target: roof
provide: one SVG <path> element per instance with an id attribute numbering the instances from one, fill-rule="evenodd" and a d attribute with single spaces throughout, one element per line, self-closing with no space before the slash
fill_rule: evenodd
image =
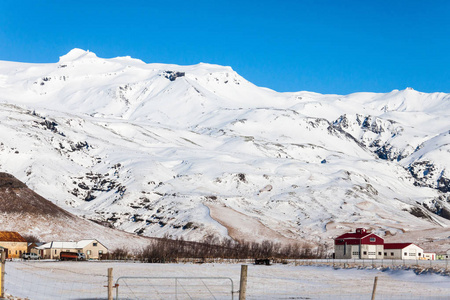
<path id="1" fill-rule="evenodd" d="M 0 231 L 0 241 L 3 242 L 27 242 L 19 233 L 10 231 Z"/>
<path id="2" fill-rule="evenodd" d="M 361 239 L 373 233 L 369 233 L 365 232 L 363 233 L 346 233 L 342 235 L 337 237 L 336 239 Z"/>
<path id="3" fill-rule="evenodd" d="M 341 235 L 336 238 L 335 239 L 335 245 L 339 245 L 350 244 L 354 245 L 359 244 L 364 244 L 381 245 L 384 243 L 384 239 L 376 234 L 371 232 L 367 232 L 366 229 L 362 228 L 357 228 L 355 232 L 346 233 Z M 372 238 L 376 238 L 373 242 Z"/>
<path id="4" fill-rule="evenodd" d="M 384 249 L 403 249 L 411 245 L 414 245 L 422 249 L 422 248 L 412 243 L 385 243 L 384 245 Z"/>
<path id="5" fill-rule="evenodd" d="M 72 241 L 66 242 L 50 242 L 42 245 L 38 247 L 35 248 L 38 249 L 81 249 L 93 242 L 95 242 L 99 243 L 98 241 L 94 239 L 89 239 L 91 240 L 83 240 L 76 242 Z"/>

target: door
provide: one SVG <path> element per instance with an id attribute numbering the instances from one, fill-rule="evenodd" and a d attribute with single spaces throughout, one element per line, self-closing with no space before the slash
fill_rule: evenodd
<path id="1" fill-rule="evenodd" d="M 368 245 L 368 258 L 371 259 L 375 259 L 377 258 L 376 253 L 376 245 Z"/>

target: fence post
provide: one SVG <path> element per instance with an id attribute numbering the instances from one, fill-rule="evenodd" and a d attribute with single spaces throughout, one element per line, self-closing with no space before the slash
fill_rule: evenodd
<path id="1" fill-rule="evenodd" d="M 108 291 L 108 300 L 113 300 L 113 268 L 108 268 L 108 287 L 107 285 Z"/>
<path id="2" fill-rule="evenodd" d="M 1 261 L 0 270 L 1 268 L 0 277 L 0 298 L 3 299 L 5 295 L 4 294 L 4 283 L 5 271 L 5 267 L 6 253 L 4 249 L 1 253 Z"/>
<path id="3" fill-rule="evenodd" d="M 377 285 L 378 276 L 376 276 L 374 280 L 373 290 L 372 294 L 372 298 L 370 299 L 375 300 L 375 297 Z"/>
<path id="4" fill-rule="evenodd" d="M 248 265 L 242 265 L 241 268 L 240 288 L 239 293 L 239 300 L 245 300 L 246 298 L 246 291 L 247 279 L 247 275 Z"/>

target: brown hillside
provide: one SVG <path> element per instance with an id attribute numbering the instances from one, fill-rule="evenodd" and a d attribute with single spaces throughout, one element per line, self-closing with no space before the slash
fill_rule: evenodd
<path id="1" fill-rule="evenodd" d="M 22 235 L 35 235 L 43 241 L 75 241 L 85 239 L 98 239 L 111 250 L 120 247 L 125 247 L 131 250 L 136 249 L 141 249 L 150 243 L 151 238 L 145 238 L 121 231 L 105 227 L 84 219 L 75 216 L 42 197 L 30 189 L 23 183 L 10 174 L 0 172 L 0 231 L 15 231 Z"/>
<path id="2" fill-rule="evenodd" d="M 0 213 L 26 213 L 32 215 L 44 215 L 59 216 L 74 217 L 74 216 L 42 197 L 30 189 L 23 183 L 10 174 L 0 172 Z"/>

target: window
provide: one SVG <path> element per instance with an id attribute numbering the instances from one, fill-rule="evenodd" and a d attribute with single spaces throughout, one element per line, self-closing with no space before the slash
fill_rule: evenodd
<path id="1" fill-rule="evenodd" d="M 99 255 L 103 254 L 103 252 L 104 251 L 100 250 L 98 251 Z"/>
<path id="2" fill-rule="evenodd" d="M 96 241 L 95 243 L 94 241 L 93 246 L 96 247 L 97 245 Z"/>
<path id="3" fill-rule="evenodd" d="M 409 253 L 409 256 L 415 256 L 415 253 Z"/>
<path id="4" fill-rule="evenodd" d="M 377 240 L 374 238 L 370 238 L 370 242 L 375 242 Z"/>
<path id="5" fill-rule="evenodd" d="M 359 256 L 359 252 L 352 252 L 352 255 L 356 255 Z"/>
<path id="6" fill-rule="evenodd" d="M 387 256 L 387 252 L 384 252 L 384 256 Z"/>
<path id="7" fill-rule="evenodd" d="M 91 255 L 91 250 L 87 250 L 86 253 L 87 255 Z"/>
<path id="8" fill-rule="evenodd" d="M 421 255 L 420 251 L 418 254 L 419 258 Z"/>
<path id="9" fill-rule="evenodd" d="M 367 255 L 367 251 L 364 251 L 363 254 L 366 255 Z"/>
<path id="10" fill-rule="evenodd" d="M 378 255 L 381 256 L 382 254 L 382 252 L 378 252 Z"/>
<path id="11" fill-rule="evenodd" d="M 404 252 L 404 256 L 407 256 L 407 252 Z"/>
<path id="12" fill-rule="evenodd" d="M 391 256 L 394 256 L 394 252 L 391 252 Z"/>

